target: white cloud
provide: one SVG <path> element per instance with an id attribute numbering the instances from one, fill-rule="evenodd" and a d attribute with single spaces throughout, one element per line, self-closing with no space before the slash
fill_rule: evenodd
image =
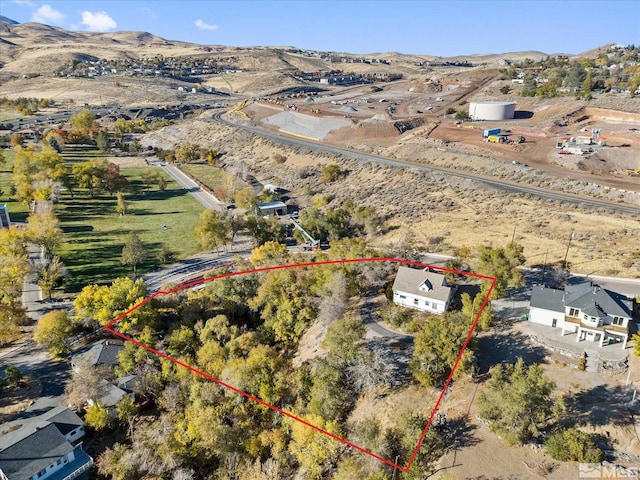
<path id="1" fill-rule="evenodd" d="M 81 13 L 82 19 L 81 23 L 90 31 L 97 32 L 103 32 L 116 29 L 117 25 L 115 21 L 105 12 L 94 12 L 84 11 Z"/>
<path id="2" fill-rule="evenodd" d="M 44 4 L 34 12 L 31 17 L 31 21 L 44 24 L 52 24 L 59 25 L 63 23 L 65 19 L 64 14 L 54 9 L 50 5 Z"/>
<path id="3" fill-rule="evenodd" d="M 213 25 L 205 23 L 202 19 L 197 19 L 194 23 L 196 27 L 202 30 L 207 30 L 211 31 L 216 30 L 220 27 L 217 25 Z"/>

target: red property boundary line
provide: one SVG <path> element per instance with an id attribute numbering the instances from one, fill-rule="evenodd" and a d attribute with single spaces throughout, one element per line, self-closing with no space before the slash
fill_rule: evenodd
<path id="1" fill-rule="evenodd" d="M 193 372 L 234 392 L 313 429 L 399 470 L 404 472 L 408 472 L 414 461 L 437 412 L 457 368 L 472 336 L 479 319 L 498 280 L 494 277 L 440 267 L 427 264 L 389 257 L 337 260 L 281 265 L 242 271 L 225 273 L 214 277 L 194 281 L 173 288 L 167 291 L 158 291 L 109 322 L 103 328 L 109 332 Z M 225 382 L 180 361 L 160 351 L 150 347 L 112 328 L 116 323 L 127 316 L 159 295 L 168 295 L 175 292 L 211 281 L 234 276 L 294 268 L 299 268 L 338 264 L 381 262 L 385 261 L 426 268 L 468 276 L 491 281 L 491 285 L 474 320 L 448 377 L 409 460 L 408 464 L 404 467 L 365 449 L 343 438 L 314 425 L 305 420 L 264 401 Z M 227 264 L 219 268 L 231 265 Z"/>

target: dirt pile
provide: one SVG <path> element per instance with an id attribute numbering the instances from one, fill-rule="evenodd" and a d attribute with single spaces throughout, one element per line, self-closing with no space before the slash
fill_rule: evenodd
<path id="1" fill-rule="evenodd" d="M 370 141 L 376 143 L 386 143 L 390 140 L 399 137 L 400 134 L 392 122 L 381 120 L 379 121 L 364 121 L 352 126 L 346 126 L 331 132 L 325 137 L 325 141 L 329 143 L 338 143 L 358 141 Z"/>

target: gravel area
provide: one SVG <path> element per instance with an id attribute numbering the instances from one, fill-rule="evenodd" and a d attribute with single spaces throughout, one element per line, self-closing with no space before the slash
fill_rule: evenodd
<path id="1" fill-rule="evenodd" d="M 328 117 L 318 117 L 287 111 L 265 118 L 262 122 L 268 125 L 275 125 L 282 131 L 316 139 L 321 140 L 328 135 L 330 131 L 338 129 L 342 127 L 352 125 L 352 121 L 344 119 Z"/>

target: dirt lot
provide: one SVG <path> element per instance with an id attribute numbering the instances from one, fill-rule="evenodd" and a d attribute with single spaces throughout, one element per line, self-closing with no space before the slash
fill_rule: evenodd
<path id="1" fill-rule="evenodd" d="M 576 272 L 640 277 L 640 263 L 637 257 L 637 239 L 640 235 L 640 220 L 623 215 L 583 210 L 575 205 L 547 202 L 494 190 L 479 182 L 428 175 L 408 169 L 400 170 L 336 159 L 331 156 L 319 157 L 285 148 L 217 124 L 205 115 L 146 135 L 141 143 L 167 148 L 186 140 L 225 151 L 224 162 L 230 170 L 239 169 L 243 162 L 263 183 L 274 183 L 290 191 L 288 202 L 302 207 L 310 205 L 312 196 L 318 192 L 328 193 L 333 198 L 331 206 L 339 205 L 348 198 L 362 205 L 372 205 L 387 220 L 381 232 L 369 241 L 381 248 L 409 247 L 435 252 L 450 253 L 464 245 L 502 245 L 510 240 L 515 229 L 515 239 L 524 245 L 528 264 L 540 264 L 547 254 L 549 264 L 563 259 L 567 246 L 567 242 L 573 232 L 568 258 Z M 494 169 L 508 178 L 516 177 L 527 183 L 538 182 L 551 184 L 541 172 L 509 164 L 499 171 L 491 158 L 454 155 L 440 152 L 433 146 L 428 151 L 439 152 L 436 162 L 448 165 L 463 162 L 468 169 Z M 335 183 L 323 184 L 319 181 L 322 165 L 338 162 L 349 174 Z M 594 186 L 577 184 L 576 188 L 593 190 L 594 195 L 621 195 L 612 191 L 606 192 Z M 422 140 L 417 138 L 418 143 L 407 148 L 409 152 L 424 151 Z M 271 158 L 277 153 L 287 157 L 285 164 L 275 164 Z M 406 158 L 404 147 L 399 146 L 396 155 Z"/>
<path id="2" fill-rule="evenodd" d="M 640 99 L 620 98 L 614 95 L 602 95 L 589 102 L 563 97 L 542 100 L 518 97 L 506 97 L 497 90 L 506 82 L 498 79 L 497 71 L 480 70 L 437 78 L 401 81 L 379 87 L 363 86 L 331 91 L 314 97 L 311 103 L 306 95 L 279 96 L 273 100 L 281 105 L 295 105 L 300 113 L 329 116 L 342 115 L 352 120 L 356 125 L 329 133 L 307 131 L 306 136 L 323 139 L 328 143 L 370 152 L 381 147 L 380 153 L 414 156 L 419 152 L 396 151 L 418 137 L 455 153 L 495 159 L 501 165 L 517 162 L 528 165 L 555 178 L 594 183 L 624 191 L 640 191 L 640 180 L 629 176 L 626 170 L 640 167 L 640 131 L 631 129 L 640 128 Z M 447 108 L 467 110 L 466 102 L 479 99 L 516 101 L 516 120 L 496 122 L 473 122 L 456 127 L 451 115 L 445 115 Z M 607 146 L 593 146 L 594 153 L 583 157 L 558 155 L 556 145 L 558 141 L 581 135 L 589 136 L 595 127 L 601 130 L 600 138 Z M 482 137 L 483 129 L 500 127 L 514 136 L 524 135 L 526 143 L 511 145 L 486 143 Z M 268 113 L 264 108 L 252 106 L 245 110 L 255 123 L 265 124 Z M 556 121 L 567 126 L 558 127 Z"/>
<path id="3" fill-rule="evenodd" d="M 557 395 L 562 395 L 574 421 L 587 432 L 602 435 L 618 452 L 629 456 L 616 460 L 621 465 L 635 466 L 640 453 L 637 430 L 632 412 L 626 408 L 633 390 L 623 388 L 626 378 L 626 371 L 616 375 L 600 374 L 580 371 L 572 367 L 569 358 L 554 354 L 529 340 L 526 321 L 502 331 L 482 333 L 479 340 L 480 360 L 486 367 L 505 361 L 510 362 L 522 355 L 527 362 L 541 363 L 546 375 L 557 384 Z M 544 449 L 533 446 L 507 447 L 477 416 L 477 396 L 483 387 L 483 383 L 474 383 L 467 379 L 455 383 L 439 410 L 452 422 L 461 417 L 468 424 L 459 446 L 441 459 L 439 465 L 441 478 L 533 478 L 565 479 L 578 478 L 577 464 L 572 462 L 558 462 L 545 455 Z M 551 467 L 549 475 L 540 475 L 535 469 L 544 465 Z M 632 371 L 637 375 L 637 359 L 633 358 Z"/>
<path id="4" fill-rule="evenodd" d="M 0 425 L 13 419 L 20 413 L 24 411 L 39 397 L 42 390 L 42 385 L 37 379 L 29 375 L 24 377 L 19 387 L 4 387 L 0 393 Z M 0 426 L 0 435 L 3 429 Z"/>

